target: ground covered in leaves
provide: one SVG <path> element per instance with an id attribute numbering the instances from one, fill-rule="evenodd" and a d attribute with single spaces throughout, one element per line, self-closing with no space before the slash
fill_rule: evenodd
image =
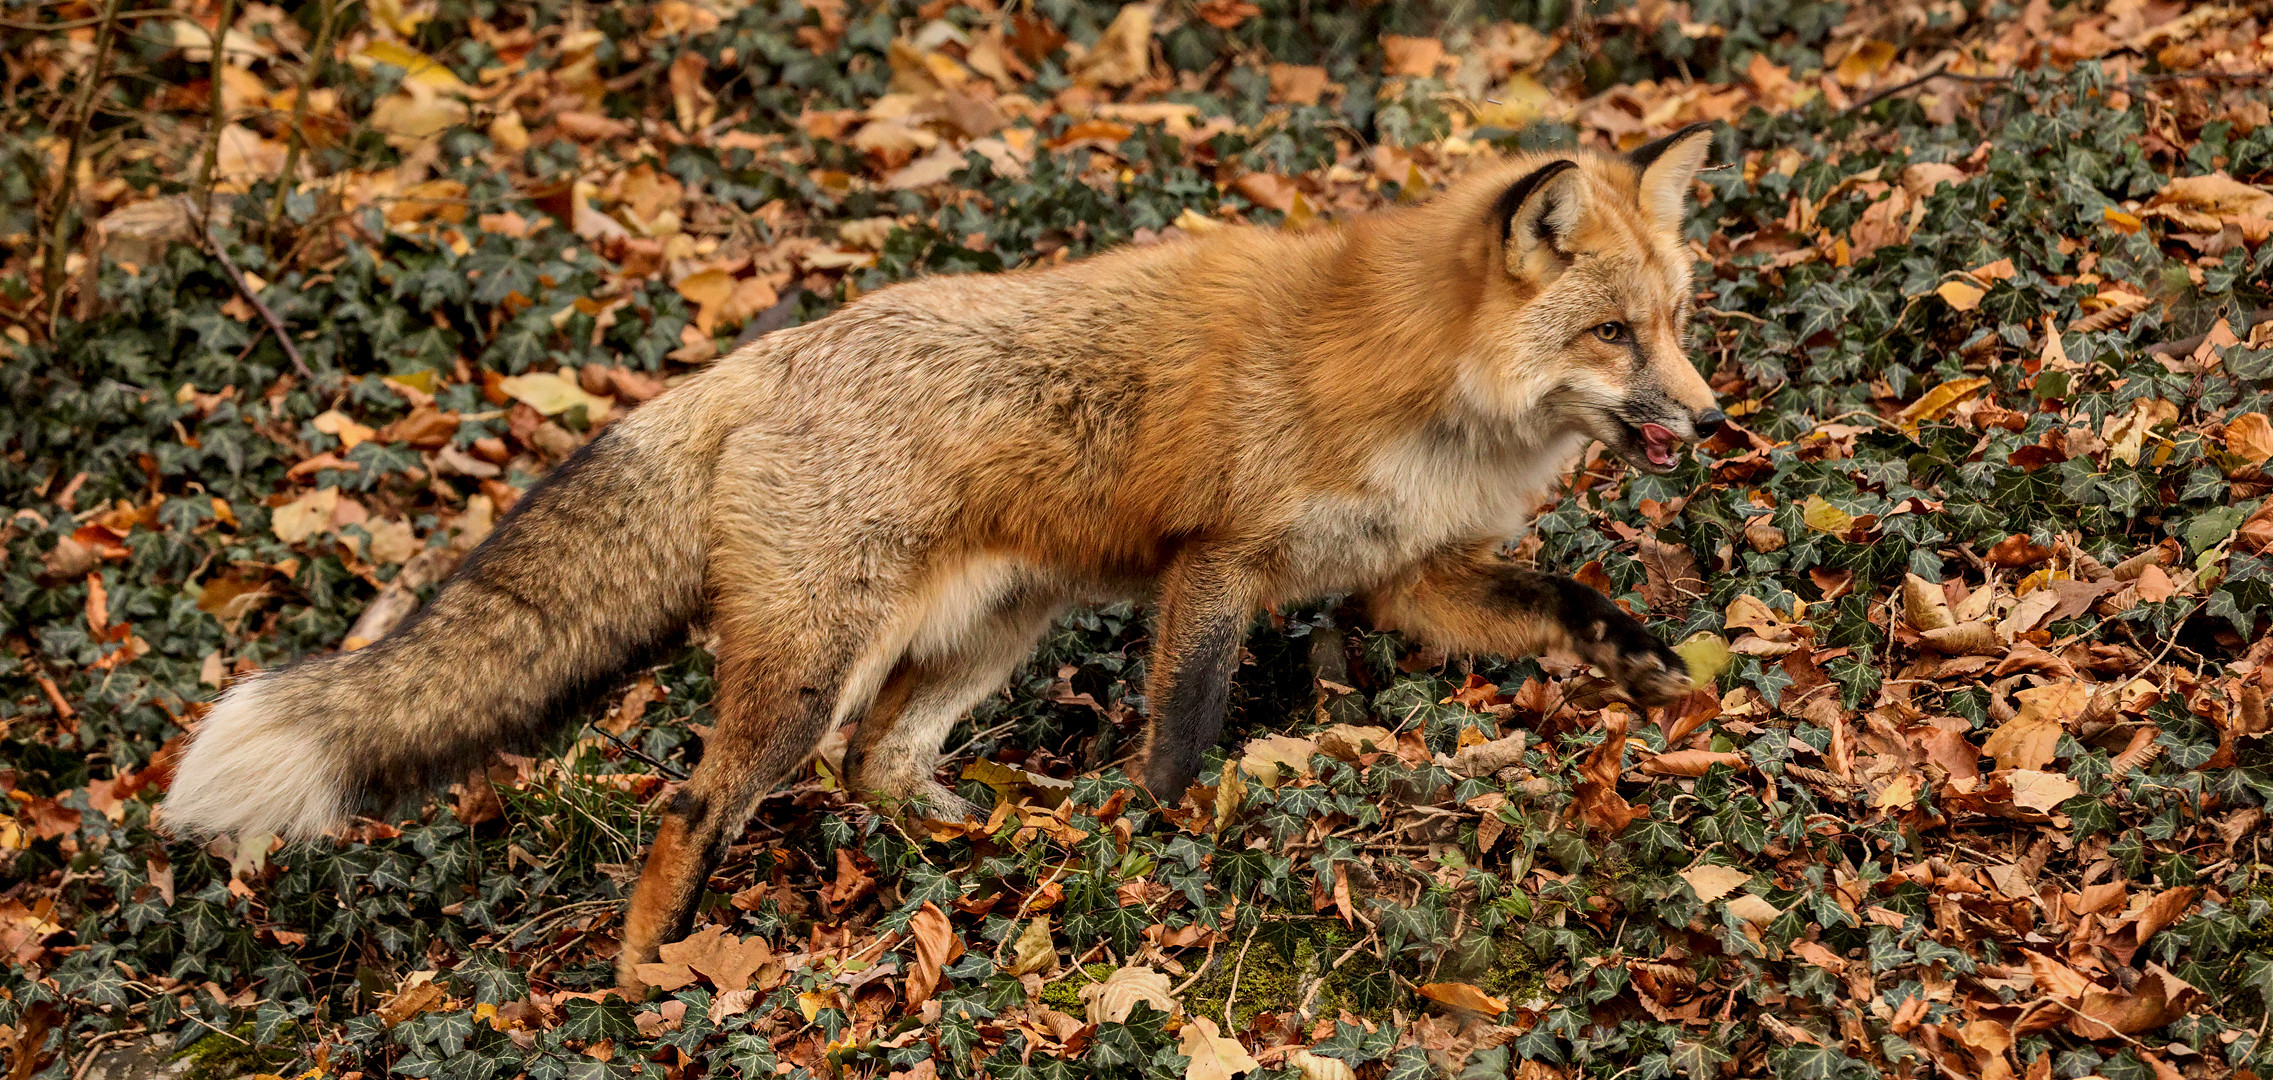
<path id="1" fill-rule="evenodd" d="M 9 1080 L 76 1077 L 117 1048 L 185 1058 L 195 1075 L 1267 1077 L 2227 1077 L 2264 1073 L 2273 954 L 2267 820 L 2273 453 L 2273 242 L 2273 16 L 2263 4 L 1698 1 L 1570 10 L 1566 4 L 1030 3 L 660 2 L 5 0 L 0 17 L 0 789 L 0 1054 Z M 1679 647 L 1712 688 L 1643 716 L 1566 662 L 1430 656 L 1320 606 L 1268 613 L 1248 640 L 1231 735 L 1184 806 L 1156 807 L 1110 766 L 1142 713 L 1143 612 L 1083 612 L 954 740 L 959 788 L 994 813 L 970 825 L 893 821 L 844 798 L 825 754 L 768 802 L 714 880 L 698 934 L 649 970 L 652 999 L 609 994 L 613 934 L 657 804 L 701 750 L 709 667 L 700 647 L 599 701 L 560 757 L 500 760 L 446 794 L 307 849 L 173 843 L 153 827 L 171 752 L 230 678 L 385 633 L 531 483 L 611 419 L 743 341 L 918 273 L 984 272 L 1233 226 L 1308 229 L 1428 191 L 1511 147 L 1630 145 L 1696 119 L 1724 124 L 1690 229 L 1701 268 L 1695 356 L 1739 422 L 1669 477 L 1633 476 L 1590 456 L 1517 553 L 1611 593 Z"/>

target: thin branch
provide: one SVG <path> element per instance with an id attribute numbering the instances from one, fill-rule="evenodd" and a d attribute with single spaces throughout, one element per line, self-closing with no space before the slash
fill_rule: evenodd
<path id="1" fill-rule="evenodd" d="M 277 179 L 277 187 L 269 216 L 271 229 L 282 218 L 287 195 L 293 188 L 305 140 L 304 125 L 308 104 L 318 73 L 317 66 L 329 58 L 340 6 L 336 0 L 322 0 L 317 38 L 301 71 L 290 121 L 287 153 Z"/>
<path id="2" fill-rule="evenodd" d="M 0 19 L 0 29 L 40 33 L 79 29 L 103 24 L 107 18 L 114 18 L 119 21 L 161 17 L 177 17 L 182 13 L 172 9 L 143 9 L 119 13 L 114 16 L 95 16 L 49 23 L 29 23 Z"/>
<path id="3" fill-rule="evenodd" d="M 203 246 L 217 258 L 238 290 L 257 311 L 275 334 L 280 345 L 301 376 L 313 382 L 314 377 L 291 338 L 281 318 L 257 295 L 226 251 L 224 243 L 209 233 L 201 231 L 200 235 L 206 242 Z"/>
<path id="4" fill-rule="evenodd" d="M 211 84 L 209 129 L 198 174 L 192 189 L 202 198 L 201 218 L 209 214 L 212 200 L 211 179 L 217 164 L 219 144 L 226 122 L 224 99 L 225 36 L 236 17 L 237 0 L 223 0 L 222 8 L 211 38 L 210 74 Z"/>
<path id="5" fill-rule="evenodd" d="M 619 737 L 594 723 L 588 722 L 588 727 L 605 738 L 626 753 L 668 775 L 675 779 L 682 780 L 687 779 L 687 774 L 673 766 L 649 755 Z"/>
<path id="6" fill-rule="evenodd" d="M 104 74 L 116 35 L 117 19 L 123 0 L 108 0 L 98 35 L 95 57 L 80 88 L 79 100 L 74 105 L 61 178 L 53 207 L 43 276 L 49 302 L 48 333 L 52 341 L 61 312 L 66 256 L 65 247 L 72 203 L 76 194 L 77 169 L 86 128 L 91 121 L 94 99 L 105 78 Z"/>
<path id="7" fill-rule="evenodd" d="M 1949 72 L 1945 64 L 1907 81 L 1875 91 L 1859 101 L 1840 111 L 1840 115 L 1856 113 L 1888 98 L 1917 89 L 1939 78 L 1981 85 L 2010 83 L 2024 73 L 2000 75 L 1984 75 Z M 2124 85 L 2129 86 L 2194 79 L 2231 82 L 2261 82 L 2273 77 L 2273 71 L 2254 70 L 2233 72 L 2199 69 L 2135 76 L 2122 81 Z"/>

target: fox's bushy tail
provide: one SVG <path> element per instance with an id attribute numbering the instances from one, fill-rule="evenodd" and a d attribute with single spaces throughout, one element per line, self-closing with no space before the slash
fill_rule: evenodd
<path id="1" fill-rule="evenodd" d="M 192 836 L 273 834 L 296 840 L 319 836 L 357 811 L 468 773 L 492 750 L 535 747 L 578 711 L 593 691 L 676 640 L 701 609 L 704 568 L 704 515 L 711 465 L 711 442 L 673 420 L 689 404 L 665 398 L 620 421 L 528 491 L 428 604 L 383 639 L 356 651 L 311 658 L 233 686 L 213 705 L 179 764 L 161 815 L 169 830 Z"/>

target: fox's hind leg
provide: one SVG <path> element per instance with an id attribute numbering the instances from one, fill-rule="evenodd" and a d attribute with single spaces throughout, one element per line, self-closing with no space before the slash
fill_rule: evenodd
<path id="1" fill-rule="evenodd" d="M 875 634 L 894 596 L 886 575 L 873 575 L 851 583 L 784 575 L 760 577 L 750 571 L 755 559 L 736 559 L 730 550 L 726 557 L 738 573 L 713 573 L 711 621 L 717 636 L 713 699 L 714 725 L 693 775 L 667 804 L 627 917 L 617 968 L 619 983 L 628 989 L 642 985 L 636 966 L 655 960 L 660 945 L 681 939 L 689 931 L 708 877 L 765 795 L 810 755 L 824 733 L 846 711 L 866 705 L 891 658 Z"/>
<path id="2" fill-rule="evenodd" d="M 919 802 L 927 813 L 951 821 L 975 815 L 974 808 L 932 777 L 945 739 L 959 719 L 1000 685 L 1027 655 L 1064 602 L 1056 595 L 1029 591 L 1013 596 L 942 651 L 903 658 L 888 679 L 866 717 L 862 719 L 845 757 L 845 771 L 858 791 L 892 800 Z"/>

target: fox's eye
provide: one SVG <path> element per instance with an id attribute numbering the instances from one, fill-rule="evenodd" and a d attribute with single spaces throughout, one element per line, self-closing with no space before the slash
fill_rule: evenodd
<path id="1" fill-rule="evenodd" d="M 1608 343 L 1617 343 L 1626 339 L 1628 335 L 1628 326 L 1622 322 L 1616 321 L 1610 321 L 1598 325 L 1592 328 L 1592 333 L 1599 339 Z"/>

